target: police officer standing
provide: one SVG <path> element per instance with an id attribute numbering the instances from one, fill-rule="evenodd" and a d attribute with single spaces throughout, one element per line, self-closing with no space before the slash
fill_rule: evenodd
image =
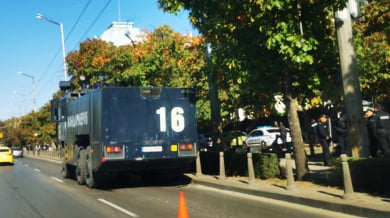
<path id="1" fill-rule="evenodd" d="M 280 121 L 279 125 L 279 129 L 280 137 L 282 141 L 283 146 L 286 146 L 287 134 L 287 130 L 282 121 L 281 123 Z"/>
<path id="2" fill-rule="evenodd" d="M 311 119 L 310 121 L 310 125 L 308 131 L 308 137 L 310 152 L 310 156 L 313 157 L 315 156 L 314 147 L 314 146 L 318 144 L 318 133 L 317 128 L 318 124 L 315 119 Z"/>
<path id="3" fill-rule="evenodd" d="M 349 145 L 348 127 L 347 120 L 343 109 L 340 113 L 340 116 L 337 121 L 335 127 L 334 127 L 337 133 L 337 145 L 338 149 L 337 155 L 344 154 L 349 155 L 347 156 L 352 156 L 352 151 Z"/>
<path id="4" fill-rule="evenodd" d="M 382 105 L 378 104 L 374 104 L 374 110 L 376 118 L 376 124 L 375 133 L 376 139 L 378 143 L 378 146 L 381 150 L 385 158 L 386 157 L 390 157 L 390 114 L 384 111 Z"/>
<path id="5" fill-rule="evenodd" d="M 370 156 L 373 157 L 377 157 L 378 155 L 378 151 L 376 138 L 375 134 L 376 122 L 376 117 L 374 113 L 373 108 L 366 108 L 364 112 L 364 117 L 366 120 L 366 124 L 368 133 L 369 145 Z"/>
<path id="6" fill-rule="evenodd" d="M 321 115 L 319 119 L 319 122 L 317 128 L 319 141 L 322 147 L 323 152 L 324 164 L 326 166 L 330 165 L 329 164 L 330 155 L 329 144 L 331 140 L 331 139 L 329 131 L 328 122 L 327 124 L 328 119 L 327 119 L 326 115 Z"/>

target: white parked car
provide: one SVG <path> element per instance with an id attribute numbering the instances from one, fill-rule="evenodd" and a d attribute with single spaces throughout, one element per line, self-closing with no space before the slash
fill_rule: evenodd
<path id="1" fill-rule="evenodd" d="M 244 146 L 248 147 L 251 150 L 256 150 L 260 151 L 265 149 L 269 147 L 277 140 L 276 143 L 278 144 L 282 144 L 282 140 L 278 136 L 280 135 L 279 128 L 270 126 L 262 126 L 253 130 L 249 133 L 244 141 Z M 291 142 L 291 137 L 289 129 L 287 129 L 287 136 L 286 141 L 287 143 Z"/>

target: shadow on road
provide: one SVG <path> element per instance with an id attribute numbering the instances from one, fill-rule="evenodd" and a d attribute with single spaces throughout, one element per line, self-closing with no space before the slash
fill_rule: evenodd
<path id="1" fill-rule="evenodd" d="M 130 175 L 124 175 L 107 178 L 106 177 L 104 181 L 98 189 L 103 190 L 107 190 L 127 188 L 144 187 L 162 187 L 167 186 L 165 187 L 176 186 L 185 186 L 191 183 L 191 179 L 183 174 L 177 175 L 152 175 L 154 174 L 146 175 L 140 175 L 132 174 Z"/>

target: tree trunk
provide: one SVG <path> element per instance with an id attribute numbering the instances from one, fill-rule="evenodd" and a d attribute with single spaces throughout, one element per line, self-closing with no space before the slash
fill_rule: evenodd
<path id="1" fill-rule="evenodd" d="M 300 124 L 299 118 L 298 115 L 298 105 L 297 100 L 292 98 L 291 95 L 287 95 L 287 106 L 288 120 L 290 125 L 292 141 L 293 141 L 296 166 L 296 179 L 298 180 L 302 180 L 309 175 L 309 172 L 306 160 L 306 156 L 305 151 Z"/>
<path id="2" fill-rule="evenodd" d="M 217 147 L 218 150 L 222 150 L 222 136 L 221 138 L 222 132 L 222 124 L 220 112 L 220 104 L 218 94 L 217 75 L 213 69 L 212 67 L 210 57 L 211 59 L 211 51 L 212 50 L 208 51 L 208 55 L 206 64 L 208 73 L 208 77 L 209 94 L 208 92 L 210 102 L 211 124 L 212 131 L 211 133 L 212 135 L 213 145 Z"/>
<path id="3" fill-rule="evenodd" d="M 347 119 L 350 139 L 349 141 L 349 145 L 352 149 L 352 157 L 368 157 L 368 140 L 367 131 L 362 113 L 362 99 L 360 89 L 360 85 L 358 72 L 358 68 L 355 57 L 355 53 L 352 36 L 352 27 L 351 20 L 348 8 L 345 8 L 344 10 L 336 12 L 335 16 L 336 18 L 337 38 L 339 49 L 340 60 L 344 94 L 345 111 Z"/>

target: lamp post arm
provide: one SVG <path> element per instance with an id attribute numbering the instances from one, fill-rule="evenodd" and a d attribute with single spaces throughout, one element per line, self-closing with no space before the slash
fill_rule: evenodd
<path id="1" fill-rule="evenodd" d="M 66 58 L 65 45 L 64 36 L 64 32 L 63 23 L 54 21 L 46 17 L 41 14 L 38 13 L 36 16 L 37 19 L 44 20 L 48 22 L 52 23 L 59 26 L 61 31 L 61 45 L 62 49 L 63 63 L 64 76 L 64 80 L 67 81 L 67 71 Z"/>
<path id="2" fill-rule="evenodd" d="M 61 26 L 61 23 L 57 22 L 45 17 L 44 19 L 48 22 L 55 24 L 59 26 Z"/>

